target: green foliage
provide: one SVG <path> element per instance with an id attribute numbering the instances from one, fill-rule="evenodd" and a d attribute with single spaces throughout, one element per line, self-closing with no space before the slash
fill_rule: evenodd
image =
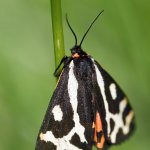
<path id="1" fill-rule="evenodd" d="M 51 96 L 55 86 L 55 78 L 52 76 L 55 69 L 55 64 L 53 48 L 53 38 L 51 26 L 50 0 L 21 0 L 7 1 L 0 1 L 0 120 L 0 150 L 30 150 L 34 149 L 36 138 Z M 79 42 L 88 26 L 96 15 L 103 9 L 105 10 L 88 34 L 82 45 L 83 49 L 95 58 L 115 79 L 127 94 L 135 110 L 136 115 L 137 129 L 134 135 L 126 142 L 119 146 L 115 146 L 110 150 L 148 150 L 149 144 L 150 111 L 149 110 L 150 103 L 149 99 L 150 79 L 150 61 L 149 57 L 150 53 L 150 46 L 149 42 L 150 36 L 150 22 L 149 18 L 150 10 L 150 1 L 126 0 L 123 1 L 117 0 L 110 1 L 106 0 L 95 0 L 91 1 L 85 0 L 66 0 L 62 2 L 62 15 L 64 31 L 66 55 L 71 55 L 69 50 L 74 44 L 74 39 L 65 21 L 65 13 L 67 13 L 70 22 L 78 37 Z"/>

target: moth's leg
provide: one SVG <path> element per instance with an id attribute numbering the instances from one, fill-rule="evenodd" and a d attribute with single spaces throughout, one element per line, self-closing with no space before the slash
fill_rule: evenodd
<path id="1" fill-rule="evenodd" d="M 64 60 L 64 64 L 63 68 L 64 68 L 74 59 L 71 57 L 66 57 L 68 58 Z"/>
<path id="2" fill-rule="evenodd" d="M 59 72 L 58 71 L 63 62 L 69 57 L 65 56 L 61 59 L 61 60 L 59 64 L 55 70 L 54 72 L 54 76 L 57 77 L 59 76 Z"/>
<path id="3" fill-rule="evenodd" d="M 60 74 L 59 68 L 61 67 L 62 63 L 64 63 L 63 69 L 64 68 L 69 64 L 72 59 L 71 57 L 64 56 L 60 62 L 58 66 L 55 70 L 54 75 L 56 77 L 58 77 Z"/>

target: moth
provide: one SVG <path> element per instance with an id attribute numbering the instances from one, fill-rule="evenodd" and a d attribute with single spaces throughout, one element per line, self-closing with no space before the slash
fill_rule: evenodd
<path id="1" fill-rule="evenodd" d="M 77 43 L 77 38 L 75 33 L 71 27 L 66 16 L 66 18 L 68 25 L 72 32 L 75 38 L 75 46 L 71 50 L 71 56 L 69 57 L 65 56 L 61 61 L 59 66 L 55 71 L 55 75 L 57 74 L 58 70 L 62 63 L 64 63 L 64 65 L 55 90 L 52 97 L 49 105 L 44 119 L 37 138 L 36 146 L 35 150 L 92 150 L 93 144 L 98 149 L 108 149 L 110 145 L 112 145 L 120 143 L 129 137 L 129 135 L 133 132 L 135 119 L 134 112 L 129 102 L 127 97 L 116 82 L 114 80 L 101 66 L 100 64 L 84 51 L 81 47 L 82 42 L 90 29 L 99 16 L 103 11 L 101 11 L 91 24 L 86 32 L 83 37 L 79 45 Z"/>

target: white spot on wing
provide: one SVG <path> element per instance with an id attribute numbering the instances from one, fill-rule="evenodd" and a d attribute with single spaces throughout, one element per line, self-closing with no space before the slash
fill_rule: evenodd
<path id="1" fill-rule="evenodd" d="M 101 74 L 101 73 L 97 67 L 94 61 L 93 59 L 93 61 L 96 73 L 97 81 L 103 98 L 106 114 L 107 129 L 108 135 L 110 138 L 112 143 L 115 143 L 116 142 L 116 138 L 117 134 L 118 133 L 120 128 L 121 128 L 124 134 L 128 134 L 129 132 L 129 128 L 134 115 L 132 110 L 126 118 L 126 121 L 124 125 L 123 118 L 123 113 L 126 107 L 127 103 L 127 99 L 125 97 L 120 103 L 119 108 L 119 112 L 118 114 L 114 114 L 110 112 L 109 111 L 109 107 L 106 96 L 105 91 L 104 84 L 104 80 Z M 114 119 L 113 120 L 115 124 L 114 128 L 111 134 L 110 133 L 111 129 L 110 124 L 110 119 Z"/>
<path id="2" fill-rule="evenodd" d="M 62 113 L 61 109 L 59 105 L 57 105 L 53 108 L 52 112 L 54 116 L 55 121 L 61 121 L 63 116 L 63 111 Z"/>
<path id="3" fill-rule="evenodd" d="M 73 71 L 74 65 L 73 61 L 71 61 L 70 66 L 68 85 L 68 91 L 70 99 L 70 101 L 73 111 L 73 119 L 75 123 L 75 125 L 72 129 L 67 135 L 62 137 L 63 138 L 55 138 L 52 132 L 53 131 L 47 131 L 45 134 L 41 133 L 40 135 L 40 139 L 45 141 L 46 142 L 50 141 L 51 142 L 55 145 L 56 145 L 57 149 L 55 150 L 82 150 L 80 149 L 74 145 L 70 143 L 70 141 L 72 137 L 75 133 L 78 134 L 81 142 L 87 142 L 84 135 L 85 128 L 80 124 L 79 116 L 77 112 L 77 108 L 78 104 L 77 97 L 78 83 L 76 79 Z M 59 110 L 58 107 L 57 110 Z M 55 112 L 52 113 L 55 114 Z"/>
<path id="4" fill-rule="evenodd" d="M 130 128 L 129 127 L 132 120 L 134 116 L 134 112 L 132 111 L 130 111 L 128 115 L 127 115 L 125 119 L 127 127 L 126 125 L 123 131 L 125 135 L 126 134 L 128 133 Z"/>
<path id="5" fill-rule="evenodd" d="M 110 83 L 109 89 L 113 100 L 115 100 L 117 96 L 116 86 L 113 82 L 111 85 Z"/>

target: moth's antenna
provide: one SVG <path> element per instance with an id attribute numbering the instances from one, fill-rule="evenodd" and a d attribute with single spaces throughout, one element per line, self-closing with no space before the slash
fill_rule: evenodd
<path id="1" fill-rule="evenodd" d="M 68 20 L 67 13 L 66 16 L 66 20 L 68 25 L 74 36 L 75 40 L 75 45 L 77 45 L 77 37 L 70 24 Z"/>
<path id="2" fill-rule="evenodd" d="M 104 10 L 102 10 L 96 17 L 92 22 L 87 30 L 84 35 L 79 45 L 81 48 L 81 45 L 87 34 L 92 26 L 101 14 Z"/>

